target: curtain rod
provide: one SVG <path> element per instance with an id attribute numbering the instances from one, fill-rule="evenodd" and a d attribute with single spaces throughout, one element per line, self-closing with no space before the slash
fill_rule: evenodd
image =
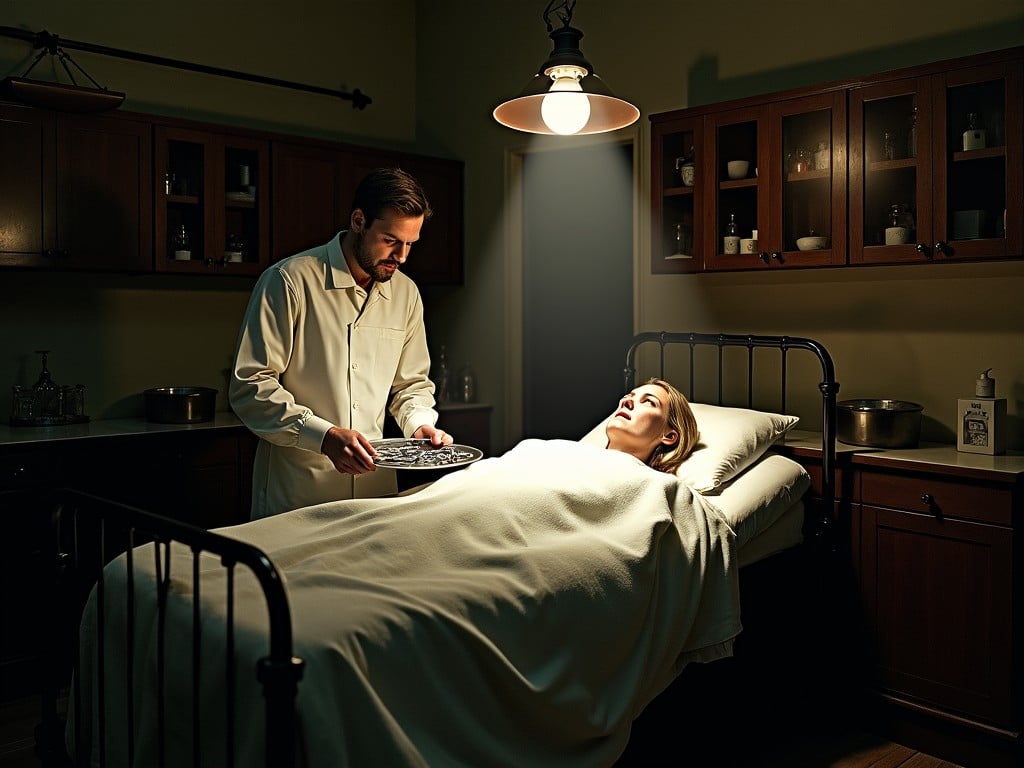
<path id="1" fill-rule="evenodd" d="M 50 55 L 57 55 L 61 47 L 107 56 L 246 81 L 341 98 L 353 102 L 353 108 L 364 109 L 373 100 L 357 88 L 350 92 L 331 89 L 248 73 L 131 51 L 62 38 L 45 30 L 36 33 L 14 27 L 0 26 L 0 36 L 21 40 L 31 43 L 35 49 L 46 48 Z"/>

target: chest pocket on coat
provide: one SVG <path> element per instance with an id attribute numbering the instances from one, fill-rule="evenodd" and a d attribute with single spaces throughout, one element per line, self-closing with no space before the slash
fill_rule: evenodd
<path id="1" fill-rule="evenodd" d="M 378 386 L 382 385 L 389 387 L 397 369 L 405 341 L 405 329 L 364 325 L 359 325 L 353 329 L 353 353 L 360 366 L 371 372 Z"/>

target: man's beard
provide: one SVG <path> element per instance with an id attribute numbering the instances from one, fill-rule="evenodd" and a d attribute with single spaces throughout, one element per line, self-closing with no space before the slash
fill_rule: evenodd
<path id="1" fill-rule="evenodd" d="M 394 272 L 386 269 L 384 265 L 389 264 L 393 264 L 397 269 L 399 265 L 395 261 L 387 260 L 375 264 L 373 255 L 369 250 L 365 248 L 365 232 L 357 232 L 355 235 L 355 255 L 357 264 L 376 282 L 388 282 L 392 277 Z"/>

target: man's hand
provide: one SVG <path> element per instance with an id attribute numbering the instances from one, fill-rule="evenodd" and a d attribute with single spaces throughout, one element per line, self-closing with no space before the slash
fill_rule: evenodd
<path id="1" fill-rule="evenodd" d="M 424 425 L 416 430 L 413 434 L 413 438 L 425 439 L 429 438 L 432 446 L 452 445 L 453 441 L 453 437 L 437 427 L 428 425 Z"/>
<path id="2" fill-rule="evenodd" d="M 343 428 L 335 426 L 330 428 L 323 440 L 321 452 L 328 457 L 339 472 L 348 474 L 357 475 L 377 470 L 372 458 L 377 455 L 367 438 L 358 431 Z"/>

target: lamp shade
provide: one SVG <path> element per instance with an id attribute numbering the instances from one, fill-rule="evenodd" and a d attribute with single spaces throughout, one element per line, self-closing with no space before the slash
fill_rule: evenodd
<path id="1" fill-rule="evenodd" d="M 640 112 L 634 105 L 616 97 L 602 79 L 595 74 L 592 66 L 584 57 L 578 46 L 583 33 L 567 24 L 549 34 L 555 46 L 548 59 L 519 95 L 502 103 L 494 110 L 493 115 L 498 122 L 513 129 L 531 133 L 551 135 L 581 135 L 608 132 L 631 125 L 639 118 Z"/>
<path id="2" fill-rule="evenodd" d="M 614 96 L 597 75 L 589 74 L 580 81 L 583 95 L 590 104 L 590 117 L 580 130 L 576 131 L 573 135 L 593 134 L 615 130 L 633 124 L 639 117 L 640 113 L 636 106 Z M 551 129 L 542 118 L 542 105 L 553 84 L 552 78 L 538 73 L 520 94 L 498 106 L 492 115 L 500 123 L 514 129 L 537 134 L 558 135 L 557 131 Z"/>

